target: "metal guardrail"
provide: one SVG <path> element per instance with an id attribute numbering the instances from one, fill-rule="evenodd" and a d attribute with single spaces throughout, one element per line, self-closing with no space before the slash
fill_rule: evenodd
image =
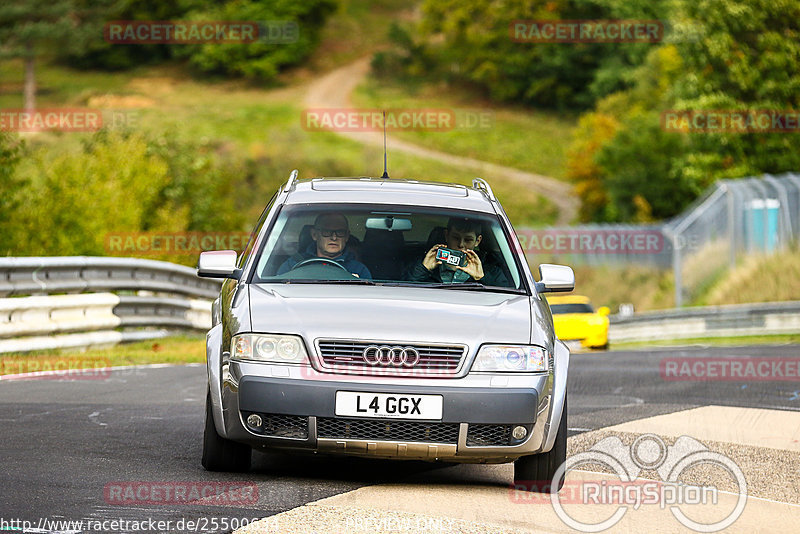
<path id="1" fill-rule="evenodd" d="M 611 343 L 701 338 L 745 336 L 800 333 L 800 301 L 765 303 L 682 308 L 641 313 L 625 317 L 617 315 L 611 317 L 609 337 Z"/>
<path id="2" fill-rule="evenodd" d="M 216 298 L 220 287 L 220 281 L 198 278 L 194 269 L 184 266 L 161 261 L 129 258 L 72 256 L 68 257 L 10 257 L 0 258 L 0 297 L 23 295 L 44 295 L 56 293 L 77 293 L 130 290 L 135 291 L 142 290 L 175 294 L 210 299 Z"/>
<path id="3" fill-rule="evenodd" d="M 163 337 L 176 330 L 208 330 L 211 326 L 211 300 L 219 294 L 220 281 L 198 278 L 194 269 L 161 261 L 126 258 L 84 257 L 17 257 L 0 259 L 0 298 L 0 322 L 0 353 L 105 345 L 128 341 Z"/>

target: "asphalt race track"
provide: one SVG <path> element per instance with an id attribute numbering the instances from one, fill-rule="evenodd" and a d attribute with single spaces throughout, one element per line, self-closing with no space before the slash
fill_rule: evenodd
<path id="1" fill-rule="evenodd" d="M 245 474 L 207 473 L 200 465 L 206 371 L 204 365 L 122 368 L 99 380 L 0 380 L 0 417 L 2 421 L 0 497 L 0 527 L 26 526 L 46 530 L 72 530 L 46 521 L 122 519 L 172 521 L 170 532 L 189 531 L 175 526 L 181 521 L 201 520 L 193 531 L 219 532 L 232 530 L 219 527 L 234 518 L 241 520 L 271 516 L 309 503 L 369 486 L 405 484 L 420 491 L 432 486 L 450 485 L 475 491 L 506 487 L 511 483 L 509 466 L 449 465 L 255 453 L 253 471 Z M 800 412 L 800 381 L 669 381 L 662 378 L 659 364 L 666 358 L 798 358 L 800 349 L 798 345 L 735 347 L 687 347 L 574 354 L 571 359 L 569 385 L 569 429 L 572 436 L 646 418 L 712 405 Z M 116 482 L 242 481 L 258 486 L 258 503 L 245 506 L 231 506 L 159 503 L 126 505 L 107 500 L 104 488 Z"/>

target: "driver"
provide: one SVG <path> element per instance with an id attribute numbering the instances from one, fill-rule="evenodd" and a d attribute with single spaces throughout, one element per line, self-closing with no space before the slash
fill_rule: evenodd
<path id="1" fill-rule="evenodd" d="M 364 264 L 355 259 L 354 253 L 346 248 L 350 233 L 347 219 L 342 213 L 325 213 L 317 216 L 311 232 L 311 237 L 313 241 L 305 251 L 301 251 L 287 259 L 279 268 L 277 272 L 278 275 L 288 272 L 298 263 L 311 258 L 318 258 L 327 259 L 337 263 L 346 268 L 348 272 L 359 278 L 371 279 L 372 275 Z"/>
<path id="2" fill-rule="evenodd" d="M 491 286 L 508 287 L 508 281 L 502 270 L 496 265 L 487 265 L 482 262 L 478 254 L 474 249 L 479 245 L 482 239 L 482 226 L 480 222 L 472 219 L 455 217 L 450 217 L 444 236 L 446 243 L 434 245 L 426 254 L 423 259 L 413 264 L 408 273 L 408 280 L 416 282 L 453 283 L 476 282 Z M 464 266 L 453 266 L 444 264 L 436 259 L 436 250 L 442 247 L 458 250 L 466 253 L 468 263 Z"/>

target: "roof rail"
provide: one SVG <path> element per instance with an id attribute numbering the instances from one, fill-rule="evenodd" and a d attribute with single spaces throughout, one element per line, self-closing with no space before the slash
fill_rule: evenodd
<path id="1" fill-rule="evenodd" d="M 295 169 L 291 173 L 289 179 L 286 184 L 283 191 L 288 192 L 293 191 L 297 183 L 298 171 L 299 170 Z"/>
<path id="2" fill-rule="evenodd" d="M 491 188 L 488 183 L 483 179 L 479 177 L 474 178 L 472 183 L 472 187 L 482 192 L 487 196 L 490 201 L 496 201 L 496 198 Z"/>

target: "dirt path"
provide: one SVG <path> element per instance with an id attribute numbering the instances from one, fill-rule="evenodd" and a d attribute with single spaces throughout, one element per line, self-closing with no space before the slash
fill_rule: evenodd
<path id="1" fill-rule="evenodd" d="M 570 184 L 553 178 L 471 158 L 454 155 L 427 148 L 389 136 L 389 153 L 398 151 L 421 157 L 432 159 L 443 163 L 476 171 L 481 175 L 503 175 L 514 181 L 523 187 L 536 189 L 558 208 L 557 225 L 567 225 L 575 219 L 579 202 L 572 192 Z M 308 108 L 341 108 L 350 107 L 350 94 L 368 73 L 370 57 L 367 57 L 330 72 L 312 83 L 307 91 L 304 104 Z M 383 147 L 383 138 L 381 132 L 338 132 L 343 136 L 365 144 Z"/>

